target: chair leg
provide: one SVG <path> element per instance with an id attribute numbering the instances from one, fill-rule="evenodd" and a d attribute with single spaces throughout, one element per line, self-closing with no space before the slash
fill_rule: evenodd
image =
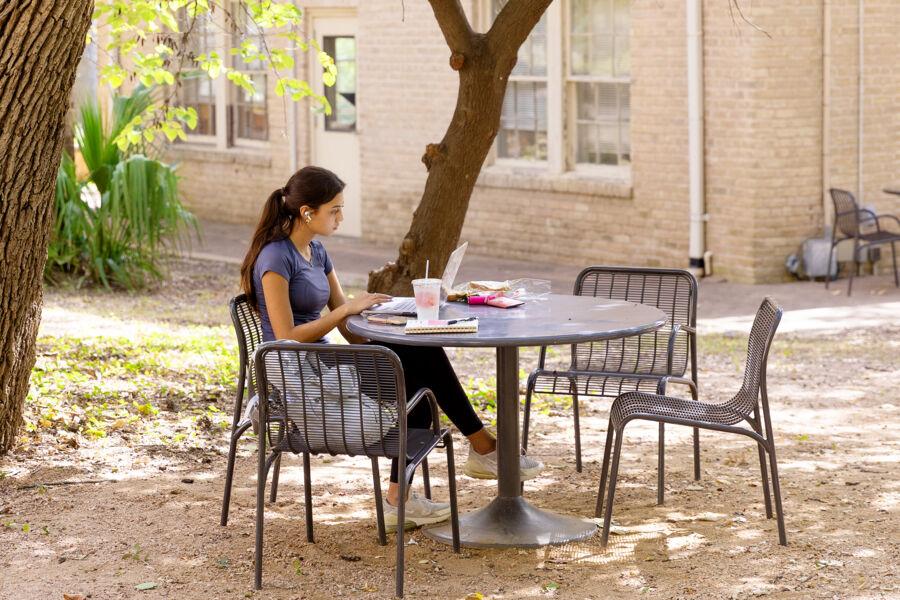
<path id="1" fill-rule="evenodd" d="M 275 461 L 274 465 L 270 495 L 269 501 L 272 503 L 276 502 L 280 470 L 281 460 L 281 453 L 279 453 Z"/>
<path id="2" fill-rule="evenodd" d="M 312 501 L 311 479 L 310 466 L 310 455 L 308 452 L 303 454 L 304 488 L 304 497 L 307 541 L 310 543 L 315 543 L 314 535 L 312 511 L 313 510 Z"/>
<path id="3" fill-rule="evenodd" d="M 403 501 L 406 497 L 408 483 L 406 473 L 406 462 L 402 455 L 398 467 L 399 478 L 398 488 L 400 501 L 397 506 L 398 520 L 396 544 L 396 597 L 403 597 L 404 593 L 404 577 L 405 565 L 404 561 L 405 541 L 405 502 Z"/>
<path id="4" fill-rule="evenodd" d="M 377 529 L 379 544 L 383 546 L 387 544 L 383 508 L 383 499 L 377 458 L 373 457 L 371 459 L 372 464 L 373 482 L 373 486 L 375 491 L 376 517 Z"/>
<path id="5" fill-rule="evenodd" d="M 693 433 L 693 442 L 694 464 L 694 480 L 698 482 L 701 478 L 700 457 L 700 429 L 694 426 Z M 694 401 L 698 401 L 698 391 L 696 386 L 691 386 L 692 397 Z"/>
<path id="6" fill-rule="evenodd" d="M 610 476 L 608 496 L 605 509 L 604 523 L 601 541 L 601 546 L 605 548 L 607 546 L 610 529 L 615 490 L 617 479 L 618 469 L 621 453 L 621 449 L 623 433 L 623 428 L 619 428 L 616 433 L 615 447 L 612 459 L 612 467 Z"/>
<path id="7" fill-rule="evenodd" d="M 832 239 L 832 244 L 830 248 L 829 253 L 828 262 L 826 267 L 825 282 L 825 286 L 826 290 L 829 289 L 829 285 L 831 280 L 831 270 L 832 258 L 834 254 L 835 245 Z"/>
<path id="8" fill-rule="evenodd" d="M 776 457 L 774 444 L 769 440 L 769 455 L 773 489 L 775 500 L 775 505 L 780 545 L 786 546 L 787 544 L 782 503 Z"/>
<path id="9" fill-rule="evenodd" d="M 580 428 L 579 401 L 577 391 L 573 391 L 574 430 L 574 437 L 576 460 L 576 471 L 581 474 L 582 471 L 582 458 L 581 447 Z"/>
<path id="10" fill-rule="evenodd" d="M 455 472 L 455 464 L 453 448 L 452 435 L 449 429 L 444 436 L 445 448 L 447 456 L 448 478 L 450 499 L 451 515 L 451 527 L 453 546 L 453 550 L 456 554 L 460 552 L 459 524 L 458 513 L 457 494 Z"/>
<path id="11" fill-rule="evenodd" d="M 256 590 L 260 590 L 262 586 L 263 535 L 265 495 L 265 488 L 267 476 L 272 463 L 279 453 L 274 453 L 267 460 L 264 454 L 264 441 L 261 441 L 258 463 L 258 471 L 257 494 L 255 545 L 254 586 Z M 259 435 L 264 436 L 263 431 Z"/>
<path id="12" fill-rule="evenodd" d="M 422 472 L 424 488 L 424 491 L 426 499 L 430 500 L 432 499 L 430 481 L 428 462 L 426 457 L 422 462 Z"/>
<path id="13" fill-rule="evenodd" d="M 694 480 L 698 482 L 701 478 L 700 459 L 700 439 L 699 428 L 695 427 L 693 433 L 694 468 Z"/>
<path id="14" fill-rule="evenodd" d="M 609 468 L 611 448 L 615 437 L 615 431 L 610 424 L 607 429 L 607 433 L 599 487 L 595 511 L 595 517 L 602 517 L 603 501 Z"/>
<path id="15" fill-rule="evenodd" d="M 893 271 L 895 282 L 895 287 L 900 287 L 900 276 L 898 276 L 897 261 L 896 253 L 895 242 L 891 242 L 892 255 Z"/>
<path id="16" fill-rule="evenodd" d="M 665 445 L 664 441 L 665 431 L 664 423 L 660 422 L 659 425 L 658 448 L 658 462 L 657 505 L 664 505 L 665 457 Z"/>
<path id="17" fill-rule="evenodd" d="M 527 452 L 530 423 L 530 415 L 531 401 L 534 385 L 534 381 L 530 376 L 527 384 L 523 416 L 523 426 L 521 444 L 523 449 Z"/>
<path id="18" fill-rule="evenodd" d="M 227 463 L 225 486 L 224 490 L 220 523 L 222 527 L 227 525 L 230 507 L 230 501 L 236 457 L 237 445 L 242 434 L 252 425 L 248 422 L 232 432 Z"/>
<path id="19" fill-rule="evenodd" d="M 770 496 L 768 476 L 766 464 L 765 449 L 762 444 L 758 444 L 758 448 L 760 469 L 766 514 L 767 519 L 771 519 L 773 517 L 771 500 Z"/>
<path id="20" fill-rule="evenodd" d="M 854 242 L 853 255 L 852 257 L 854 265 L 850 269 L 850 274 L 848 282 L 848 297 L 852 296 L 852 287 L 854 275 L 854 271 L 858 271 L 859 267 L 858 256 L 858 247 L 856 242 Z"/>

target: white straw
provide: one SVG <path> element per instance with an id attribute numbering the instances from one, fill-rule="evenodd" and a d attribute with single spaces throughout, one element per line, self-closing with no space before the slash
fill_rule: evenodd
<path id="1" fill-rule="evenodd" d="M 426 280 L 428 278 L 429 266 L 429 261 L 430 260 L 426 259 L 426 263 L 425 276 Z"/>

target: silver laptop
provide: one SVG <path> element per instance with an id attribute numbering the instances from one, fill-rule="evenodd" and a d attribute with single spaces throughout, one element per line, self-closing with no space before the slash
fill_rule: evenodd
<path id="1" fill-rule="evenodd" d="M 465 242 L 451 253 L 441 279 L 441 306 L 446 305 L 448 292 L 453 289 L 454 282 L 469 242 Z M 416 316 L 415 298 L 409 297 L 394 297 L 392 300 L 372 307 L 366 313 L 408 316 Z"/>

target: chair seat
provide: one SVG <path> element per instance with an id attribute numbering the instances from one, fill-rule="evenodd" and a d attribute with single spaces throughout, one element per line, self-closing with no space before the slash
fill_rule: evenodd
<path id="1" fill-rule="evenodd" d="M 664 417 L 686 419 L 714 425 L 734 425 L 744 420 L 746 416 L 725 404 L 711 404 L 678 398 L 638 392 L 630 392 L 622 395 L 614 401 L 610 410 L 610 421 L 613 428 L 617 427 L 629 418 L 638 415 L 645 417 Z"/>
<path id="2" fill-rule="evenodd" d="M 870 243 L 885 243 L 895 241 L 900 241 L 900 233 L 895 233 L 887 231 L 878 231 L 859 235 L 861 240 Z"/>
<path id="3" fill-rule="evenodd" d="M 537 393 L 560 394 L 572 394 L 571 383 L 574 378 L 575 390 L 580 396 L 616 397 L 626 392 L 643 391 L 652 393 L 656 392 L 659 379 L 667 375 L 664 368 L 657 372 L 635 373 L 635 377 L 623 377 L 613 373 L 599 373 L 588 375 L 580 374 L 575 376 L 569 371 L 539 371 L 535 379 L 533 391 Z M 683 376 L 683 372 L 672 374 L 677 377 Z"/>
<path id="4" fill-rule="evenodd" d="M 335 442 L 331 454 L 343 454 L 373 456 L 379 456 L 389 458 L 399 458 L 399 432 L 398 428 L 391 428 L 382 440 L 373 441 L 365 447 L 355 447 L 351 444 L 345 445 Z M 433 429 L 409 428 L 407 432 L 407 444 L 406 453 L 408 461 L 413 462 L 437 446 L 441 440 L 444 430 L 439 435 L 435 434 Z M 295 429 L 277 446 L 281 451 L 301 453 L 310 451 L 302 431 Z"/>

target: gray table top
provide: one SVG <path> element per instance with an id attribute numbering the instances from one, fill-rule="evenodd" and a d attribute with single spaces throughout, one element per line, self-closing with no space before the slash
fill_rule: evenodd
<path id="1" fill-rule="evenodd" d="M 654 307 L 637 303 L 581 296 L 559 295 L 554 294 L 545 299 L 530 301 L 520 306 L 508 309 L 459 303 L 449 303 L 440 309 L 440 318 L 449 319 L 476 316 L 480 319 L 478 333 L 436 334 L 404 334 L 403 326 L 375 324 L 358 315 L 349 318 L 347 324 L 350 332 L 378 341 L 408 345 L 460 347 L 537 346 L 595 341 L 630 336 L 654 331 L 665 324 L 666 314 Z"/>

